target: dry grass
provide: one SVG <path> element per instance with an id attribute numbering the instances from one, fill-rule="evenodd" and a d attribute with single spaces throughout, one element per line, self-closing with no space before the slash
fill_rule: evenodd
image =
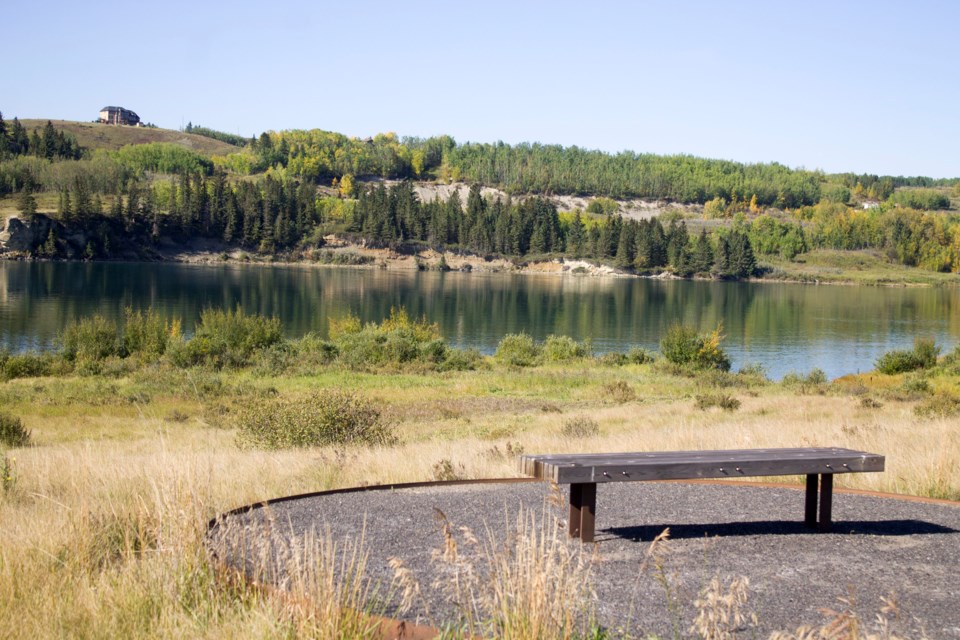
<path id="1" fill-rule="evenodd" d="M 343 486 L 427 480 L 440 468 L 470 478 L 515 476 L 518 452 L 662 450 L 805 446 L 843 446 L 887 454 L 886 473 L 837 476 L 839 486 L 960 499 L 960 417 L 923 418 L 912 410 L 921 400 L 885 399 L 880 408 L 864 406 L 862 388 L 854 394 L 835 384 L 824 394 L 804 395 L 776 384 L 731 390 L 743 403 L 737 412 L 700 411 L 691 400 L 704 389 L 702 381 L 665 375 L 646 365 L 615 368 L 579 365 L 506 372 L 497 369 L 449 374 L 358 374 L 329 371 L 313 377 L 255 379 L 248 373 L 227 373 L 207 391 L 162 372 L 108 380 L 81 378 L 11 381 L 0 385 L 0 410 L 18 416 L 32 433 L 33 446 L 4 452 L 5 479 L 0 497 L 0 638 L 94 637 L 222 637 L 337 636 L 336 629 L 358 630 L 359 621 L 304 607 L 242 587 L 223 589 L 218 585 L 202 544 L 207 519 L 229 508 L 267 498 Z M 399 422 L 400 443 L 387 447 L 324 447 L 269 452 L 237 449 L 232 421 L 236 404 L 249 394 L 274 388 L 284 395 L 304 394 L 319 386 L 350 386 L 378 403 Z M 562 556 L 550 560 L 552 539 L 528 537 L 550 528 L 527 524 L 508 550 L 497 550 L 500 595 L 482 616 L 514 637 L 546 637 L 572 628 L 569 620 L 529 618 L 550 608 L 528 598 L 556 598 L 534 585 L 539 575 L 566 571 Z M 564 422 L 586 414 L 600 426 L 597 433 L 578 439 L 563 435 Z M 312 562 L 339 552 L 361 567 L 361 555 L 312 540 Z M 309 579 L 294 588 L 304 594 L 331 588 L 328 573 L 307 574 Z M 606 387 L 625 380 L 637 397 L 611 404 Z M 335 602 L 362 600 L 364 587 L 358 583 L 336 595 Z M 957 384 L 952 380 L 932 380 L 934 387 Z M 715 592 L 714 598 L 732 597 L 726 588 Z M 169 421 L 175 411 L 186 419 Z M 877 389 L 888 381 L 878 376 Z"/>
<path id="2" fill-rule="evenodd" d="M 166 129 L 107 125 L 90 122 L 80 122 L 57 120 L 52 120 L 54 127 L 73 134 L 82 147 L 98 149 L 116 150 L 126 145 L 158 142 L 176 144 L 207 156 L 228 154 L 236 152 L 238 148 L 218 140 L 199 135 Z M 29 133 L 46 125 L 47 119 L 26 119 L 20 121 Z"/>

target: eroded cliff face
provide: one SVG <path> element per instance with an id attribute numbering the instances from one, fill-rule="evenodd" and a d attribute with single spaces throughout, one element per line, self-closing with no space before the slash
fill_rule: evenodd
<path id="1" fill-rule="evenodd" d="M 21 252 L 28 253 L 32 252 L 46 241 L 49 234 L 55 223 L 48 217 L 37 213 L 26 220 L 13 215 L 0 223 L 0 253 Z"/>
<path id="2" fill-rule="evenodd" d="M 0 227 L 0 256 L 7 258 L 55 258 L 71 260 L 87 258 L 114 258 L 127 259 L 139 257 L 140 239 L 125 231 L 119 222 L 101 216 L 88 220 L 82 225 L 67 226 L 39 212 L 27 218 L 12 216 L 3 221 Z"/>

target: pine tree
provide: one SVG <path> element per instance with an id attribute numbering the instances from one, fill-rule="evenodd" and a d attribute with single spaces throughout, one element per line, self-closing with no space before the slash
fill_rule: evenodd
<path id="1" fill-rule="evenodd" d="M 723 277 L 729 275 L 730 271 L 730 246 L 726 235 L 720 235 L 718 238 L 713 271 L 717 274 Z"/>
<path id="2" fill-rule="evenodd" d="M 622 225 L 615 259 L 617 267 L 625 269 L 632 267 L 636 256 L 636 247 L 637 223 L 631 220 Z"/>
<path id="3" fill-rule="evenodd" d="M 738 231 L 734 231 L 730 233 L 729 244 L 729 251 L 728 274 L 734 277 L 741 278 L 752 276 L 756 270 L 756 261 L 749 238 L 746 233 Z"/>
<path id="4" fill-rule="evenodd" d="M 123 198 L 121 190 L 118 188 L 113 200 L 110 211 L 110 217 L 117 219 L 122 218 L 124 209 L 123 202 Z"/>
<path id="5" fill-rule="evenodd" d="M 568 250 L 574 257 L 578 258 L 582 257 L 584 251 L 586 239 L 585 229 L 579 209 L 575 213 L 569 227 L 567 244 Z"/>
<path id="6" fill-rule="evenodd" d="M 56 130 L 54 128 L 51 121 L 48 120 L 44 128 L 41 143 L 39 155 L 47 159 L 52 159 L 58 155 L 59 147 Z"/>
<path id="7" fill-rule="evenodd" d="M 23 188 L 20 193 L 18 199 L 18 209 L 23 216 L 28 219 L 32 217 L 36 212 L 37 208 L 37 204 L 36 200 L 28 188 Z"/>
<path id="8" fill-rule="evenodd" d="M 4 158 L 10 150 L 10 142 L 8 138 L 8 132 L 6 123 L 3 118 L 1 111 L 0 113 L 0 159 Z"/>
<path id="9" fill-rule="evenodd" d="M 63 200 L 61 216 L 61 220 L 66 223 L 71 222 L 74 218 L 74 210 L 71 201 L 69 189 L 62 192 L 63 196 Z"/>
<path id="10" fill-rule="evenodd" d="M 666 232 L 667 248 L 667 256 L 668 264 L 676 270 L 680 272 L 680 265 L 690 253 L 688 251 L 689 239 L 685 223 L 678 224 L 672 220 Z"/>
<path id="11" fill-rule="evenodd" d="M 714 263 L 714 252 L 709 238 L 705 229 L 702 229 L 695 242 L 690 267 L 694 273 L 709 273 Z"/>
<path id="12" fill-rule="evenodd" d="M 81 219 L 90 215 L 91 211 L 91 200 L 89 190 L 85 181 L 77 175 L 74 181 L 74 211 L 77 217 Z"/>

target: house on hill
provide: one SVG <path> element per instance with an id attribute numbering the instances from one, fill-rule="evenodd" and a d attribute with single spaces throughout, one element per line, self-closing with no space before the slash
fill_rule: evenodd
<path id="1" fill-rule="evenodd" d="M 134 112 L 121 107 L 111 106 L 106 106 L 101 109 L 99 113 L 99 122 L 104 124 L 142 126 L 138 115 Z"/>

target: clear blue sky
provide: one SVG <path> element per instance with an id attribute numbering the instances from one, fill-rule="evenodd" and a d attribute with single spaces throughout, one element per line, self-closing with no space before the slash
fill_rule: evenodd
<path id="1" fill-rule="evenodd" d="M 614 151 L 624 150 L 782 163 L 792 167 L 901 175 L 960 176 L 960 36 L 960 2 L 921 0 L 909 2 L 776 1 L 730 2 L 400 2 L 83 2 L 7 0 L 0 9 L 0 109 L 6 119 L 35 117 L 92 120 L 103 105 L 124 105 L 160 127 L 177 128 L 187 121 L 248 136 L 267 130 L 318 128 L 362 136 L 389 131 L 404 135 L 450 134 L 459 142 L 534 141 Z"/>

